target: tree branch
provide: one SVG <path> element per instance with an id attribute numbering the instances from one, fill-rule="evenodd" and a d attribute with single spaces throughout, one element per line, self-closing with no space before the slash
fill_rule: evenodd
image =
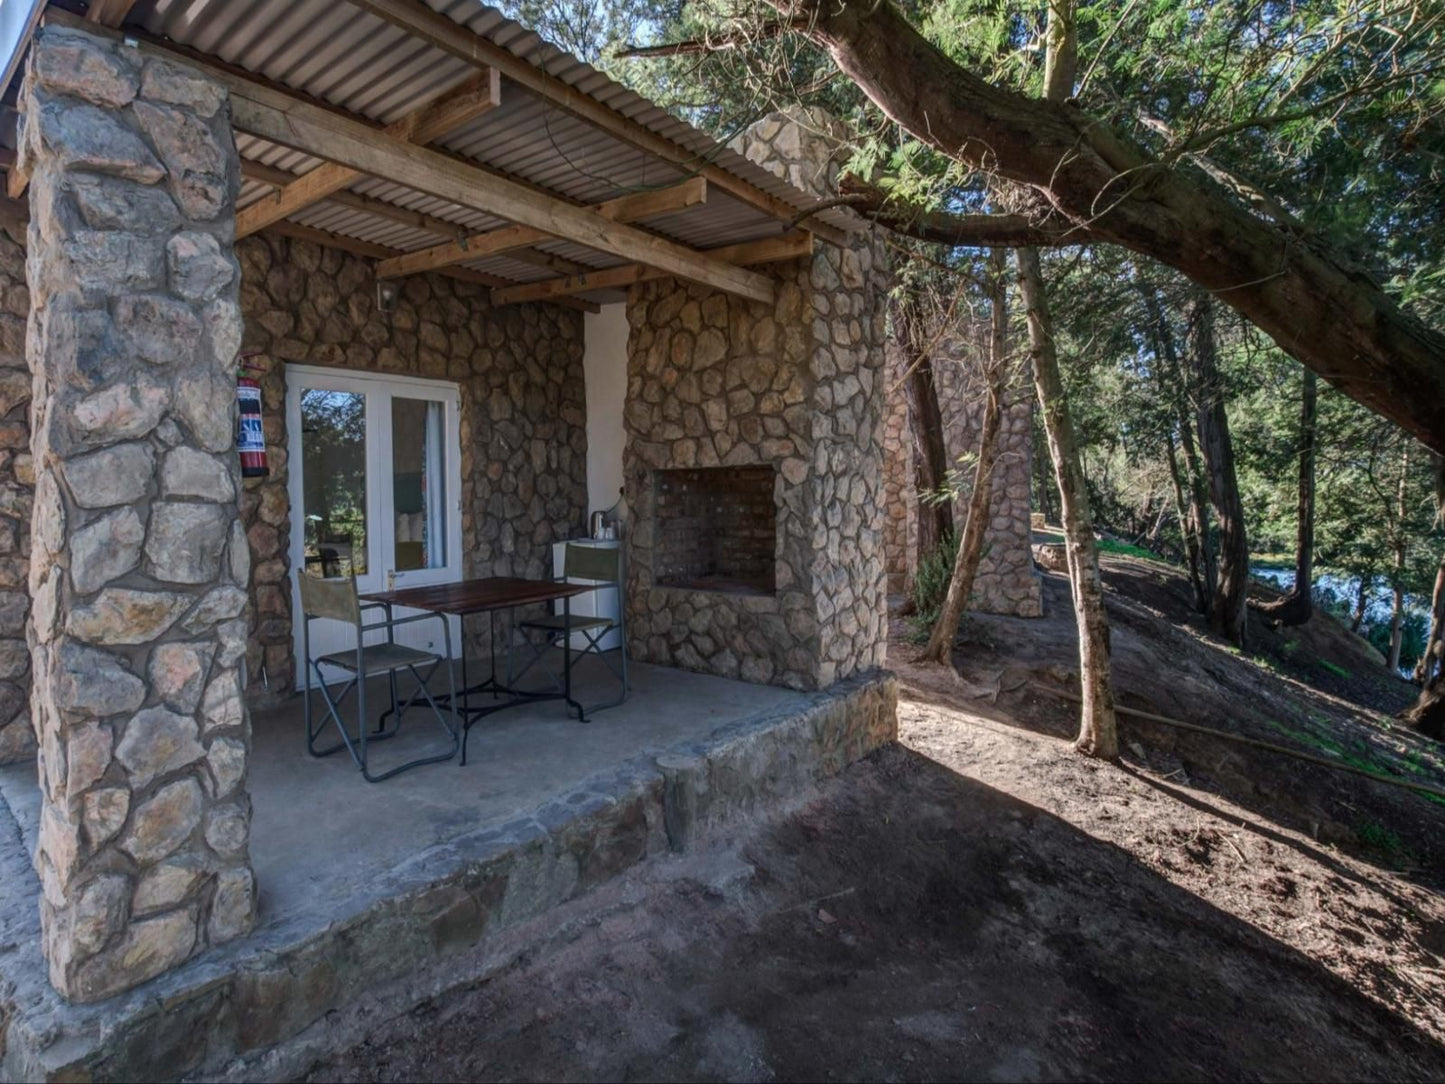
<path id="1" fill-rule="evenodd" d="M 1092 240 L 1089 229 L 1066 223 L 1036 222 L 1021 214 L 955 214 L 927 209 L 892 198 L 883 190 L 851 174 L 845 174 L 838 180 L 841 196 L 854 210 L 901 234 L 926 243 L 972 247 L 1000 247 L 1082 245 Z"/>

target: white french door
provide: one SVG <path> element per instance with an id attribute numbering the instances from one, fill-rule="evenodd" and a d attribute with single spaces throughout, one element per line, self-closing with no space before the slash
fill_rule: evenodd
<path id="1" fill-rule="evenodd" d="M 458 581 L 461 575 L 459 394 L 455 384 L 292 365 L 286 367 L 293 573 L 333 577 L 354 574 L 361 593 Z M 316 620 L 311 625 L 311 657 L 354 647 L 354 633 L 338 621 Z M 396 641 L 440 654 L 446 645 L 440 621 L 423 621 L 396 629 Z M 294 637 L 299 688 L 305 668 L 299 590 L 293 586 Z M 459 628 L 452 618 L 452 651 L 459 650 Z M 372 633 L 367 642 L 384 640 L 384 634 Z M 376 611 L 365 616 L 368 623 L 382 616 Z M 397 618 L 416 612 L 397 609 Z"/>

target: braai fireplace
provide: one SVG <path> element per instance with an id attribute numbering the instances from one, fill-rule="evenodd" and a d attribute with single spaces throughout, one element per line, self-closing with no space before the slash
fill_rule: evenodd
<path id="1" fill-rule="evenodd" d="M 771 595 L 775 593 L 776 515 L 774 496 L 775 469 L 770 465 L 756 466 L 659 470 L 654 473 L 654 581 L 655 585 L 738 594 Z"/>

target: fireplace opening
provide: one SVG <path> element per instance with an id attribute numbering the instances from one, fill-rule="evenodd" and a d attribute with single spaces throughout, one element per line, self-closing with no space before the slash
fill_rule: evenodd
<path id="1" fill-rule="evenodd" d="M 757 466 L 661 470 L 654 473 L 654 582 L 658 585 L 738 594 L 771 595 L 775 593 L 776 519 L 773 466 Z"/>

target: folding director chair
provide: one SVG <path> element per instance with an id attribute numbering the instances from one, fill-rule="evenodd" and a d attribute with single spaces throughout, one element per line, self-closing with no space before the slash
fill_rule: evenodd
<path id="1" fill-rule="evenodd" d="M 565 545 L 562 576 L 557 581 L 582 580 L 598 581 L 594 594 L 615 590 L 618 602 L 618 615 L 616 619 L 598 616 L 553 614 L 540 618 L 519 622 L 518 627 L 523 633 L 523 645 L 529 649 L 530 656 L 519 672 L 512 674 L 510 646 L 507 654 L 508 668 L 507 685 L 511 685 L 541 659 L 546 649 L 574 633 L 580 634 L 586 643 L 576 653 L 581 656 L 596 654 L 620 684 L 620 691 L 615 699 L 586 707 L 586 712 L 601 710 L 621 704 L 629 694 L 626 636 L 623 563 L 621 547 L 599 547 L 570 544 Z M 604 639 L 613 630 L 617 631 L 620 645 L 616 665 L 601 646 Z M 534 641 L 526 635 L 531 632 L 541 633 L 541 642 Z M 553 684 L 558 685 L 556 675 L 548 672 Z"/>
<path id="2" fill-rule="evenodd" d="M 303 615 L 303 653 L 306 659 L 304 712 L 308 753 L 319 758 L 346 749 L 368 782 L 378 782 L 414 767 L 451 760 L 461 746 L 458 729 L 447 719 L 427 686 L 439 667 L 445 667 L 449 686 L 448 709 L 456 699 L 451 657 L 450 626 L 443 614 L 425 613 L 395 621 L 386 603 L 360 603 L 354 577 L 326 579 L 304 574 L 298 577 Z M 373 775 L 368 759 L 370 744 L 396 736 L 405 712 L 423 700 L 451 739 L 451 749 L 445 753 L 416 759 Z M 312 659 L 310 648 L 311 621 L 323 617 L 354 625 L 356 648 L 334 652 Z M 441 619 L 447 651 L 444 656 L 395 643 L 394 628 L 417 621 Z M 383 674 L 388 676 L 391 708 L 381 718 L 392 717 L 389 729 L 381 722 L 375 731 L 369 731 L 366 679 Z M 340 711 L 354 687 L 357 693 L 357 724 L 355 734 L 349 731 Z M 409 671 L 418 684 L 404 704 L 398 696 L 398 672 Z M 313 675 L 326 706 L 326 717 L 313 723 L 312 684 Z M 340 733 L 340 742 L 318 749 L 317 740 L 330 720 Z M 332 696 L 325 668 L 348 678 L 339 695 Z M 363 644 L 364 634 L 385 628 L 388 639 L 383 643 Z M 383 620 L 363 625 L 362 612 L 380 608 L 387 613 Z"/>

